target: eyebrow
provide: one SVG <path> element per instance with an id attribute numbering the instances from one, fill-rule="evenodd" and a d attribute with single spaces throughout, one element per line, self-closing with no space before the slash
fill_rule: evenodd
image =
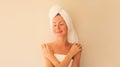
<path id="1" fill-rule="evenodd" d="M 58 23 L 63 23 L 65 21 L 61 21 Z M 55 23 L 57 22 L 53 22 L 51 23 Z"/>
<path id="2" fill-rule="evenodd" d="M 57 22 L 53 22 L 51 23 L 55 23 Z"/>

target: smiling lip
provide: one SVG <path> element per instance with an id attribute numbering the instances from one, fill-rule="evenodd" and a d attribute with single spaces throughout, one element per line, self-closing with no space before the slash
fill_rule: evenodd
<path id="1" fill-rule="evenodd" d="M 58 31 L 60 32 L 55 32 L 57 33 L 61 33 L 63 31 Z"/>

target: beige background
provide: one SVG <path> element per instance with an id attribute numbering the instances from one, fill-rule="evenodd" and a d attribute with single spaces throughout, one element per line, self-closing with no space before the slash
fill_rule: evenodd
<path id="1" fill-rule="evenodd" d="M 42 56 L 40 50 L 40 44 L 43 43 L 48 42 L 52 40 L 52 34 L 50 31 L 49 25 L 48 12 L 51 6 L 55 4 L 59 4 L 65 8 L 71 17 L 73 21 L 73 23 L 77 31 L 79 38 L 80 42 L 83 46 L 83 50 L 81 60 L 81 67 L 120 67 L 120 41 L 119 43 L 120 37 L 120 1 L 118 0 L 0 0 L 0 67 L 44 67 L 43 65 L 43 61 Z"/>

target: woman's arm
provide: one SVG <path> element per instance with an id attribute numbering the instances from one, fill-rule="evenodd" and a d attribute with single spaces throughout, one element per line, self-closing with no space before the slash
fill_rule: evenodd
<path id="1" fill-rule="evenodd" d="M 46 67 L 68 67 L 68 65 L 71 59 L 70 55 L 67 55 L 67 57 L 62 62 L 60 62 L 56 59 L 56 57 L 54 57 L 53 58 L 51 57 L 50 60 L 48 58 L 45 58 L 45 64 L 46 64 Z M 50 61 L 51 60 L 51 61 Z"/>
<path id="2" fill-rule="evenodd" d="M 59 62 L 56 58 L 55 56 L 50 58 L 50 60 L 54 65 L 56 67 L 68 67 L 69 64 L 72 58 L 72 57 L 71 53 L 68 53 L 66 57 L 65 57 L 63 61 Z"/>
<path id="3" fill-rule="evenodd" d="M 48 46 L 49 45 L 42 45 L 42 50 L 43 48 L 44 56 L 45 54 L 47 58 L 53 63 L 55 67 L 67 67 L 71 60 L 74 55 L 78 53 L 81 49 L 80 50 L 80 45 L 78 44 L 76 45 L 72 45 L 72 47 L 69 52 L 65 58 L 62 62 L 59 62 L 55 56 L 53 54 L 51 50 Z"/>
<path id="4" fill-rule="evenodd" d="M 81 51 L 76 54 L 73 58 L 72 67 L 80 67 L 80 61 L 82 49 L 82 46 L 80 47 Z"/>
<path id="5" fill-rule="evenodd" d="M 43 44 L 42 43 L 41 50 L 42 48 L 42 53 L 43 53 L 46 66 L 47 67 L 53 67 L 57 64 L 59 63 L 59 62 L 56 57 L 54 57 L 53 51 L 47 46 L 49 45 Z M 55 60 L 53 61 L 51 63 L 51 60 Z"/>
<path id="6" fill-rule="evenodd" d="M 80 52 L 76 54 L 73 59 L 72 66 L 73 67 L 80 67 L 80 62 L 81 52 Z"/>
<path id="7" fill-rule="evenodd" d="M 45 67 L 54 67 L 54 66 L 49 59 L 45 58 L 44 57 L 45 61 Z"/>

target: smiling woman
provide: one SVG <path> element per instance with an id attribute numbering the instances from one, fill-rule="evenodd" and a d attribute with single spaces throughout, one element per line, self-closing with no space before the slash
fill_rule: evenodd
<path id="1" fill-rule="evenodd" d="M 56 38 L 55 41 L 45 44 L 42 45 L 43 55 L 44 53 L 46 63 L 46 67 L 79 67 L 80 58 L 81 54 L 82 48 L 80 44 L 78 44 L 78 39 L 72 24 L 70 17 L 68 15 L 60 6 L 57 5 L 53 7 L 52 8 L 50 11 L 50 20 L 51 28 Z"/>
<path id="2" fill-rule="evenodd" d="M 63 60 L 69 59 L 70 55 L 74 54 L 70 54 L 73 49 L 71 44 L 75 43 L 79 43 L 76 37 L 79 37 L 79 41 L 82 45 L 82 52 L 80 60 L 80 67 L 120 67 L 120 0 L 0 0 L 0 67 L 45 67 L 44 64 L 44 59 L 42 53 L 40 49 L 41 43 L 47 43 L 45 47 L 49 46 L 48 47 L 52 50 L 48 52 L 46 52 L 46 48 L 44 49 L 45 56 L 47 63 L 46 61 L 46 66 L 50 67 L 50 63 L 53 67 L 54 66 L 53 62 L 57 64 L 56 60 L 52 60 L 57 57 L 58 63 L 59 64 L 64 64 Z M 74 31 L 70 20 L 68 14 L 64 13 L 63 9 L 59 8 L 52 9 L 51 8 L 49 17 L 50 19 L 50 23 L 51 29 L 50 32 L 48 24 L 49 26 L 48 12 L 49 8 L 55 4 L 59 4 L 62 6 L 67 10 L 71 17 L 76 31 L 78 35 L 79 36 L 75 36 L 73 31 Z M 57 25 L 53 28 L 53 20 L 56 18 L 63 18 L 65 23 L 67 26 L 67 33 L 65 31 L 61 26 Z M 78 56 L 73 56 L 69 63 L 67 60 L 65 63 L 68 63 L 69 67 L 71 67 L 70 63 L 71 64 L 75 64 L 72 62 L 76 60 L 74 58 Z M 64 36 L 63 38 L 61 34 L 62 32 L 62 35 L 64 30 L 64 34 L 67 34 L 67 38 Z M 59 35 L 53 31 L 53 29 L 55 29 L 55 31 L 60 32 Z M 75 47 L 75 51 L 73 52 L 77 52 L 78 48 L 74 45 Z M 65 38 L 66 38 L 68 42 L 66 44 L 65 42 Z M 52 56 L 53 58 L 47 59 Z M 56 39 L 52 36 L 56 36 Z M 56 15 L 59 13 L 58 17 Z M 59 40 L 56 40 L 59 37 Z M 53 39 L 55 39 L 54 43 Z M 51 30 L 53 33 L 52 35 Z M 65 46 L 61 46 L 64 45 L 65 43 Z M 78 57 L 80 57 L 79 54 Z M 50 57 L 49 55 L 50 52 Z"/>
<path id="3" fill-rule="evenodd" d="M 63 18 L 58 14 L 57 14 L 55 18 L 53 20 L 53 27 L 52 25 L 53 28 L 52 29 L 55 35 L 57 36 L 58 34 L 58 36 L 63 35 L 61 36 L 65 35 L 66 37 L 67 31 L 67 26 Z"/>

